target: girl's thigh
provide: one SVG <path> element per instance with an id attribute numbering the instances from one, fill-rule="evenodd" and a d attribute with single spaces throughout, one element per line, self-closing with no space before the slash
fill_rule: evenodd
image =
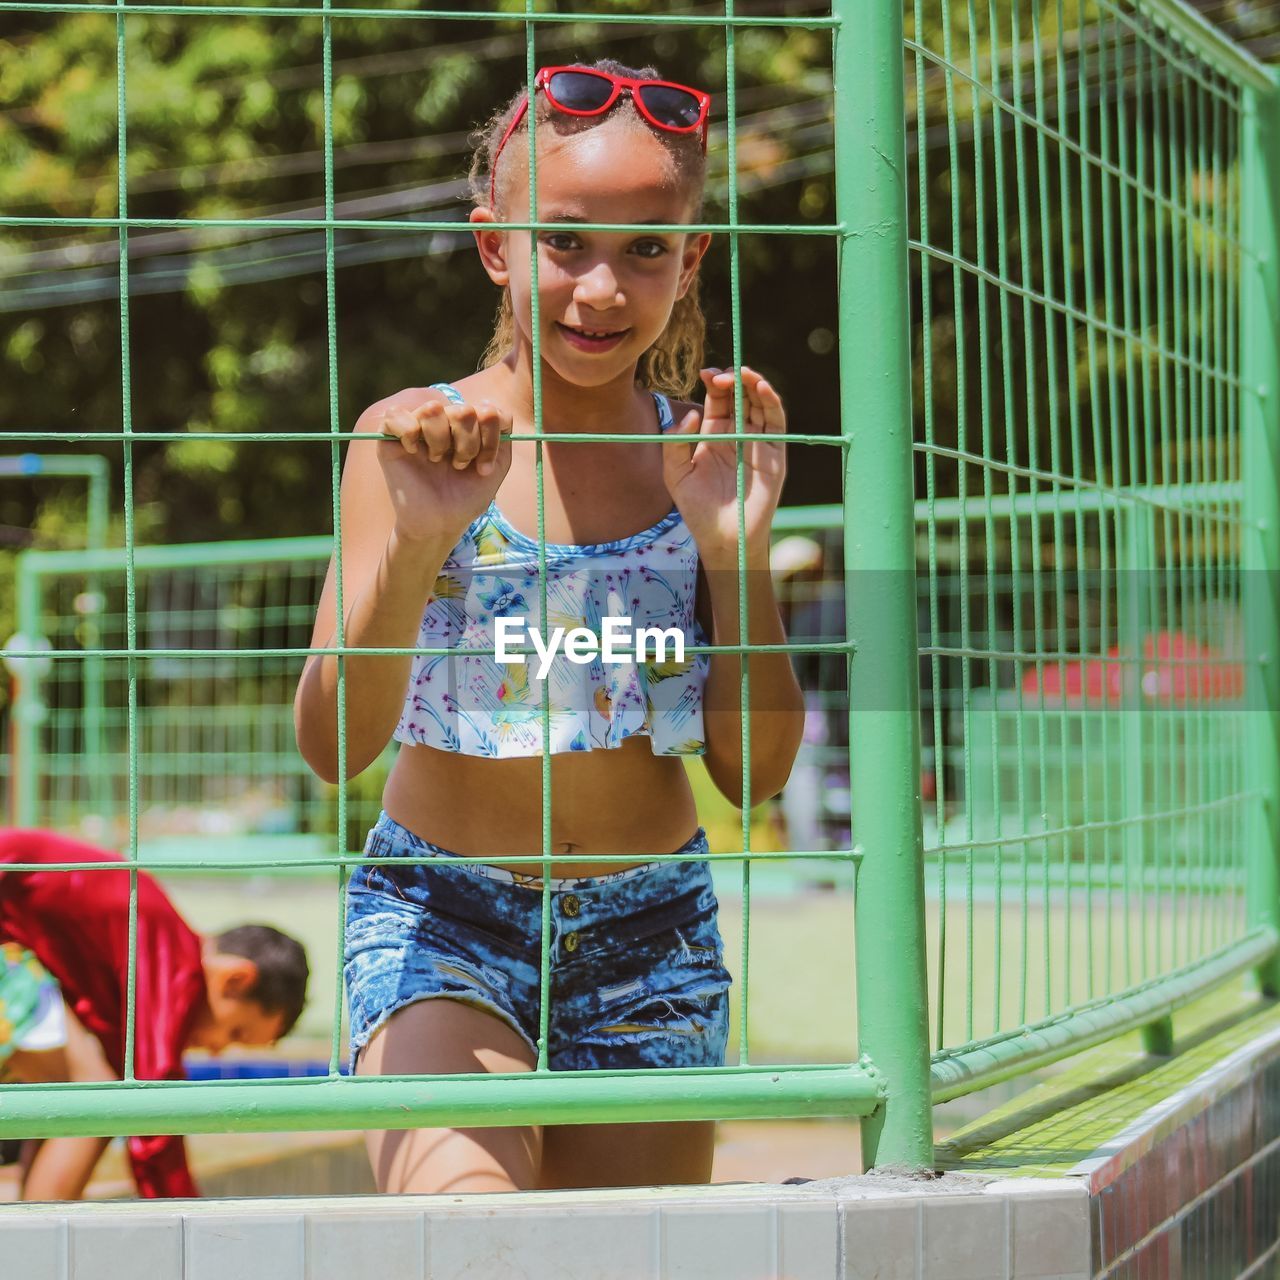
<path id="1" fill-rule="evenodd" d="M 366 1142 L 379 1191 L 417 1194 L 521 1190 L 536 1187 L 542 1140 L 538 1127 L 513 1128 L 415 1129 L 367 1132 Z M 532 1071 L 535 1057 L 522 1038 L 501 1019 L 456 999 L 432 998 L 413 1002 L 393 1014 L 359 1054 L 355 1073 L 361 1076 Z"/>
<path id="2" fill-rule="evenodd" d="M 544 1189 L 683 1184 L 704 1184 L 710 1181 L 713 1158 L 715 1123 L 708 1121 L 656 1123 L 545 1126 L 542 1138 L 542 1159 L 538 1186 Z"/>

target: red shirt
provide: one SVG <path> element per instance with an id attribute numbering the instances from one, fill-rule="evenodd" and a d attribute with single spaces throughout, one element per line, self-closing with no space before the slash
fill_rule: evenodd
<path id="1" fill-rule="evenodd" d="M 2 870 L 5 863 L 119 862 L 120 855 L 45 831 L 0 829 L 0 935 L 26 946 L 61 985 L 65 1000 L 85 1027 L 97 1037 L 112 1068 L 123 1078 L 127 995 L 130 876 L 126 869 L 16 872 Z M 193 1021 L 207 1000 L 199 936 L 184 923 L 155 880 L 139 871 L 135 986 L 134 1075 L 139 1080 L 184 1079 L 182 1057 Z M 141 1197 L 197 1196 L 181 1136 L 129 1137 L 128 1154 Z"/>

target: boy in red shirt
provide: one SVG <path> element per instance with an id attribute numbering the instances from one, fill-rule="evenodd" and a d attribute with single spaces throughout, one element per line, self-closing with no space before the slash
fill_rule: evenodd
<path id="1" fill-rule="evenodd" d="M 0 968 L 13 980 L 2 987 L 12 995 L 9 1019 L 0 1009 L 0 1080 L 118 1079 L 124 1076 L 128 967 L 130 872 L 97 869 L 122 860 L 119 855 L 48 831 L 0 829 L 0 940 L 8 941 Z M 151 875 L 138 871 L 133 1077 L 140 1080 L 183 1079 L 182 1051 L 196 1047 L 216 1054 L 231 1043 L 266 1045 L 291 1030 L 303 1007 L 309 967 L 301 944 L 269 926 L 247 925 L 202 938 L 185 923 Z M 23 1183 L 24 1200 L 70 1199 L 79 1197 L 109 1139 L 64 1137 L 44 1140 L 32 1158 Z M 129 1137 L 128 1154 L 140 1196 L 197 1196 L 181 1136 Z M 66 1007 L 67 1035 L 63 1046 L 24 1048 L 24 1027 L 13 1018 L 35 1017 L 29 979 L 40 975 L 30 956 L 59 983 Z M 8 865 L 86 863 L 92 868 L 72 870 L 8 870 Z"/>

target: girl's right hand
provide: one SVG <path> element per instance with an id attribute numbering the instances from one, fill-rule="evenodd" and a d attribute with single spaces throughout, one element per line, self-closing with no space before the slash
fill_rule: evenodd
<path id="1" fill-rule="evenodd" d="M 384 409 L 381 431 L 389 437 L 376 445 L 378 458 L 394 510 L 398 535 L 406 539 L 456 538 L 487 508 L 510 468 L 512 417 L 491 402 L 458 403 L 432 398 L 411 409 L 399 404 Z"/>

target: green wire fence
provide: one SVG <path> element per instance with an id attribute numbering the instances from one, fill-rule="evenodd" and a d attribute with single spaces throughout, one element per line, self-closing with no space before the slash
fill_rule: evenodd
<path id="1" fill-rule="evenodd" d="M 726 222 L 700 226 L 729 239 L 733 366 L 742 361 L 741 235 L 827 234 L 838 243 L 841 434 L 792 433 L 792 449 L 840 449 L 844 503 L 780 513 L 777 532 L 808 535 L 822 552 L 821 568 L 784 586 L 783 601 L 814 727 L 792 780 L 815 798 L 805 847 L 781 855 L 755 849 L 745 811 L 740 849 L 742 910 L 738 1063 L 706 1071 L 550 1073 L 545 1060 L 550 956 L 544 944 L 539 1068 L 528 1077 L 347 1079 L 339 1075 L 341 1007 L 333 1009 L 330 1076 L 311 1080 L 4 1088 L 0 1134 L 360 1127 L 839 1114 L 861 1116 L 867 1163 L 932 1161 L 931 1105 L 1141 1026 L 1152 1048 L 1167 1047 L 1171 1010 L 1250 967 L 1272 994 L 1280 977 L 1280 675 L 1280 302 L 1280 81 L 1174 0 L 909 1 L 904 12 L 871 0 L 836 0 L 829 18 L 654 14 L 646 24 L 713 24 L 725 30 L 729 173 L 736 172 L 735 39 L 744 26 L 793 24 L 832 32 L 836 221 L 783 226 L 741 224 L 732 181 Z M 334 878 L 337 957 L 354 832 L 369 824 L 377 796 L 319 788 L 295 759 L 286 715 L 331 540 L 168 548 L 135 545 L 131 457 L 128 234 L 136 226 L 244 227 L 255 221 L 131 219 L 122 176 L 118 218 L 0 218 L 0 225 L 115 229 L 119 233 L 124 407 L 123 444 L 124 550 L 25 554 L 19 572 L 19 624 L 12 788 L 21 822 L 118 818 L 131 866 L 191 867 L 205 854 L 148 842 L 184 804 L 240 810 L 238 870 L 309 866 Z M 771 860 L 854 880 L 858 1057 L 843 1064 L 755 1065 L 749 1035 L 752 866 Z M 334 217 L 332 20 L 509 17 L 419 10 L 0 3 L 0 9 L 116 14 L 121 175 L 125 174 L 126 26 L 146 14 L 320 16 L 324 27 L 325 217 L 271 225 L 325 230 L 330 416 L 328 431 L 287 434 L 329 447 L 334 527 L 340 523 L 340 422 L 335 231 L 419 227 Z M 541 442 L 605 438 L 544 434 L 535 339 L 535 402 L 542 617 L 547 616 Z M 583 18 L 525 7 L 528 80 L 544 26 Z M 543 756 L 543 847 L 523 860 L 551 865 L 550 757 Z M 87 749 L 86 708 L 97 698 L 108 760 Z M 267 431 L 218 434 L 263 443 L 285 435 Z M 538 227 L 533 149 L 528 224 Z M 338 624 L 339 673 L 353 655 Z M 65 437 L 24 429 L 23 441 Z"/>
<path id="2" fill-rule="evenodd" d="M 922 144 L 911 153 L 907 236 L 912 304 L 918 308 L 916 475 L 925 496 L 920 569 L 930 597 L 923 647 L 934 704 L 954 694 L 952 713 L 932 717 L 936 755 L 949 738 L 960 758 L 938 774 L 934 845 L 924 851 L 935 889 L 932 997 L 934 1098 L 950 1097 L 1130 1026 L 1146 1025 L 1151 1048 L 1167 1045 L 1170 1008 L 1243 967 L 1275 963 L 1275 773 L 1274 602 L 1267 575 L 1274 558 L 1276 356 L 1273 267 L 1276 250 L 1276 81 L 1179 6 L 1158 4 L 1013 7 L 1009 27 L 978 57 L 979 6 L 915 4 L 906 46 L 918 141 L 936 132 L 947 163 Z M 941 181 L 951 189 L 949 220 L 926 196 Z M 961 813 L 949 816 L 947 789 L 963 788 Z M 948 1034 L 956 1004 L 963 1006 L 963 1035 Z M 949 564 L 938 557 L 948 532 L 957 544 Z"/>

